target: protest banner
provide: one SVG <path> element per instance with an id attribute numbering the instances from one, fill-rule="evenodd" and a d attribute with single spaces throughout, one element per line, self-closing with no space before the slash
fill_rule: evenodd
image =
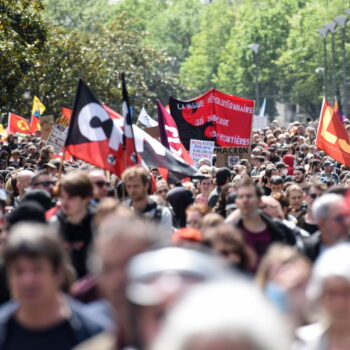
<path id="1" fill-rule="evenodd" d="M 214 89 L 212 89 L 201 96 L 189 101 L 182 101 L 171 97 L 169 103 L 171 114 L 177 125 L 181 140 L 185 147 L 189 149 L 191 139 L 210 141 L 215 141 L 216 145 L 223 147 L 246 147 L 250 146 L 250 137 L 251 133 L 254 107 L 254 101 L 234 96 L 228 95 Z"/>
<path id="2" fill-rule="evenodd" d="M 205 158 L 209 159 L 212 164 L 212 160 L 214 151 L 215 142 L 211 141 L 207 141 L 191 139 L 190 144 L 190 155 L 194 162 L 195 162 L 195 165 L 198 169 L 198 163 L 200 159 Z"/>
<path id="3" fill-rule="evenodd" d="M 230 167 L 234 165 L 239 164 L 240 159 L 246 159 L 250 161 L 251 155 L 251 147 L 216 147 L 214 148 L 214 152 L 216 155 L 216 167 L 225 167 L 229 166 Z"/>

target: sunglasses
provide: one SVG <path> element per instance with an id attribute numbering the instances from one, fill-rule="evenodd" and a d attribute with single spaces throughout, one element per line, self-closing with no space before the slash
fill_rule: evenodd
<path id="1" fill-rule="evenodd" d="M 102 188 L 103 186 L 107 186 L 109 185 L 108 182 L 104 181 L 96 181 L 95 184 L 97 187 Z"/>
<path id="2" fill-rule="evenodd" d="M 38 182 L 35 184 L 33 185 L 37 186 L 40 185 L 44 187 L 49 187 L 54 185 L 56 183 L 53 181 L 44 181 L 42 182 Z"/>
<path id="3" fill-rule="evenodd" d="M 315 199 L 320 196 L 321 195 L 319 195 L 315 193 L 311 193 L 309 194 L 310 198 Z"/>

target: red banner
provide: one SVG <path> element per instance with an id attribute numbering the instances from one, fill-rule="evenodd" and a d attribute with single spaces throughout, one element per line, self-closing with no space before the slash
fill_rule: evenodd
<path id="1" fill-rule="evenodd" d="M 215 141 L 217 145 L 224 147 L 246 147 L 250 146 L 250 139 L 254 107 L 254 101 L 234 96 L 228 95 L 213 89 L 195 99 L 190 101 L 181 101 L 171 97 L 169 103 L 172 116 L 177 124 L 181 140 L 187 149 L 189 149 L 190 141 L 192 139 L 206 140 Z"/>
<path id="2" fill-rule="evenodd" d="M 321 149 L 334 159 L 343 164 L 350 167 L 350 142 L 348 134 L 337 114 L 330 106 L 325 99 L 323 101 L 320 118 L 316 142 L 317 147 Z"/>

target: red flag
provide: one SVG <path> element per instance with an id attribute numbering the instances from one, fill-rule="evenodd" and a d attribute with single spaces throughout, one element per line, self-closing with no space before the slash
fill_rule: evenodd
<path id="1" fill-rule="evenodd" d="M 129 100 L 128 94 L 126 86 L 125 77 L 124 72 L 122 75 L 122 113 L 124 117 L 124 133 L 123 137 L 124 153 L 124 167 L 126 168 L 134 166 L 139 164 L 139 158 L 137 154 L 134 137 L 134 134 L 132 124 L 132 115 Z"/>
<path id="2" fill-rule="evenodd" d="M 30 129 L 32 134 L 33 132 L 33 135 L 36 131 L 40 131 L 41 129 L 41 123 L 40 118 L 39 118 L 36 116 L 32 115 L 30 123 Z"/>
<path id="3" fill-rule="evenodd" d="M 7 128 L 9 133 L 19 133 L 23 134 L 28 135 L 32 133 L 31 130 L 29 123 L 22 117 L 10 112 L 9 114 L 8 123 L 8 128 Z"/>
<path id="4" fill-rule="evenodd" d="M 320 118 L 316 142 L 317 147 L 321 149 L 334 159 L 343 164 L 350 167 L 350 142 L 348 134 L 335 111 L 331 107 L 328 102 L 324 99 L 323 101 Z"/>
<path id="5" fill-rule="evenodd" d="M 105 169 L 120 176 L 124 170 L 123 153 L 124 155 L 123 144 L 123 131 L 114 121 L 85 84 L 80 79 L 74 107 L 71 118 L 71 121 L 65 146 L 70 154 L 76 157 L 100 168 Z"/>
<path id="6" fill-rule="evenodd" d="M 158 119 L 160 135 L 162 144 L 166 147 L 173 153 L 182 158 L 187 164 L 193 165 L 194 161 L 193 160 L 184 146 L 181 141 L 179 135 L 178 129 L 176 124 L 174 120 L 163 105 L 157 99 L 158 115 Z"/>

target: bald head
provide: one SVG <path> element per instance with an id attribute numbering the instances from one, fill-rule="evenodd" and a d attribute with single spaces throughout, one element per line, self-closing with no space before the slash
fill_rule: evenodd
<path id="1" fill-rule="evenodd" d="M 27 170 L 23 170 L 17 173 L 17 181 L 16 185 L 19 192 L 20 197 L 21 196 L 25 193 L 25 189 L 29 187 L 30 187 L 31 181 L 34 174 L 32 171 Z"/>

